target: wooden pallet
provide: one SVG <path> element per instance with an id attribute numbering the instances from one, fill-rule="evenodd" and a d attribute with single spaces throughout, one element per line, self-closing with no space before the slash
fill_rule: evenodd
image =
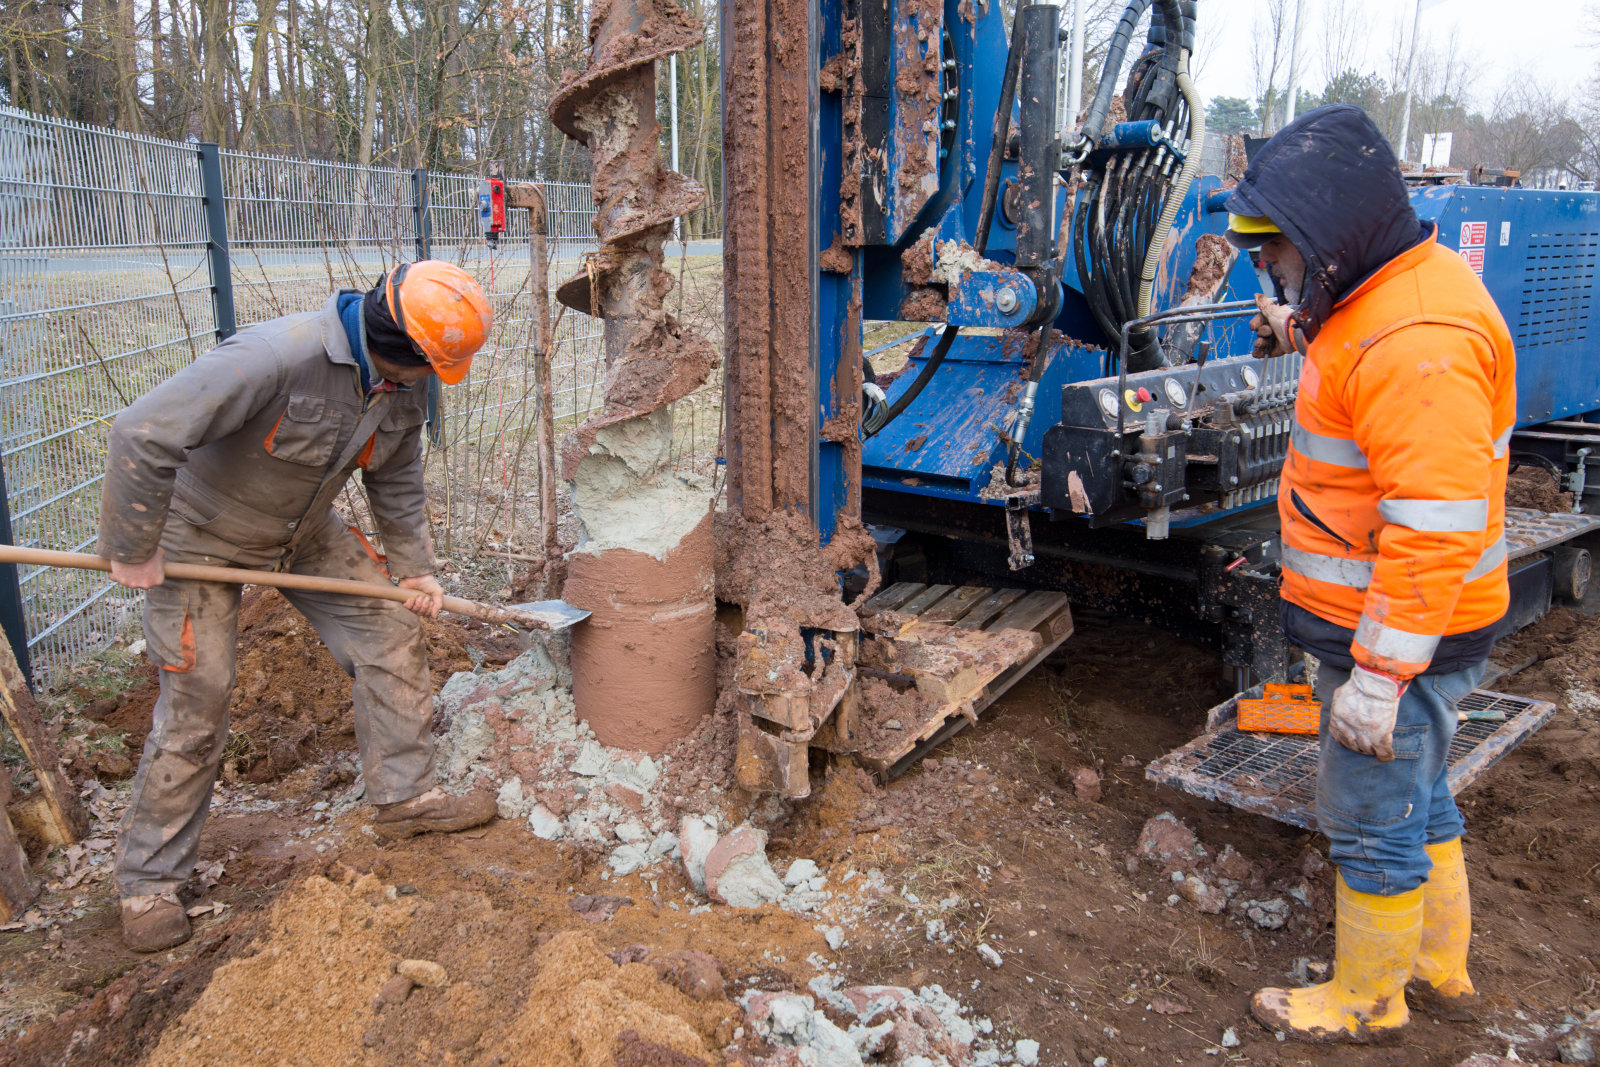
<path id="1" fill-rule="evenodd" d="M 1074 631 L 1067 597 L 1061 592 L 973 586 L 929 585 L 909 582 L 892 585 L 872 597 L 860 610 L 866 620 L 867 640 L 884 640 L 903 645 L 940 642 L 967 649 L 981 649 L 984 634 L 999 636 L 1010 631 L 1033 632 L 1040 639 L 1023 659 L 994 664 L 990 670 L 969 680 L 972 688 L 941 704 L 935 714 L 893 745 L 858 755 L 886 778 L 894 778 L 942 742 L 977 721 L 979 715 L 1064 642 Z"/>

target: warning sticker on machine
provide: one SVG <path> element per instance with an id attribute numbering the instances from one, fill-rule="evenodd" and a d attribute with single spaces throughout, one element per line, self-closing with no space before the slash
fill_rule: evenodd
<path id="1" fill-rule="evenodd" d="M 1461 225 L 1459 245 L 1462 250 L 1472 246 L 1481 247 L 1486 244 L 1487 232 L 1487 222 L 1481 221 L 1477 222 L 1463 222 Z"/>
<path id="2" fill-rule="evenodd" d="M 1482 276 L 1484 271 L 1484 262 L 1485 252 L 1483 248 L 1462 248 L 1460 253 L 1477 275 Z"/>

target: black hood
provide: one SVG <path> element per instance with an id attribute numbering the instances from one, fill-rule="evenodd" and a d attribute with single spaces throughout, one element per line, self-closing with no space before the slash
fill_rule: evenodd
<path id="1" fill-rule="evenodd" d="M 1433 226 L 1418 221 L 1393 151 L 1384 136 L 1361 108 L 1340 104 L 1319 108 L 1299 116 L 1261 147 L 1225 206 L 1231 214 L 1268 217 L 1294 245 L 1308 265 L 1298 319 L 1307 336 L 1313 339 L 1339 299 L 1396 257 L 1427 239 Z"/>

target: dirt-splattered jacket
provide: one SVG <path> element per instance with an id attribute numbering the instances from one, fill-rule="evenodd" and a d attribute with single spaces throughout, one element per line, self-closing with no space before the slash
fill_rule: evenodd
<path id="1" fill-rule="evenodd" d="M 364 484 L 395 579 L 431 573 L 434 567 L 424 539 L 424 494 L 420 437 L 426 414 L 421 388 L 363 398 L 358 365 L 338 314 L 336 293 L 321 311 L 283 317 L 243 330 L 131 404 L 113 423 L 102 501 L 98 554 L 115 561 L 137 563 L 153 556 L 171 514 L 187 525 L 185 542 L 202 553 L 246 567 L 275 567 L 301 522 L 328 522 L 328 515 L 306 515 L 323 481 L 346 451 L 368 404 L 388 407 L 360 458 Z"/>

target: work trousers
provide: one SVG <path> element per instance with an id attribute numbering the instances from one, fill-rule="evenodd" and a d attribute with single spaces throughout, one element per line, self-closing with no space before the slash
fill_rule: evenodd
<path id="1" fill-rule="evenodd" d="M 159 668 L 160 691 L 128 805 L 121 821 L 115 859 L 115 883 L 121 897 L 177 892 L 191 874 L 228 730 L 229 706 L 236 678 L 236 648 L 240 585 L 170 579 L 147 592 L 143 621 L 148 654 Z M 394 601 L 339 594 L 283 590 L 284 596 L 307 618 L 342 668 L 353 677 L 354 730 L 361 757 L 366 799 L 375 804 L 399 803 L 429 790 L 434 778 L 431 689 L 420 618 Z M 287 569 L 292 573 L 388 584 L 389 580 L 358 538 L 332 514 L 303 540 Z M 228 566 L 231 560 L 197 551 L 191 527 L 174 517 L 162 539 L 167 562 Z"/>
<path id="2" fill-rule="evenodd" d="M 1425 882 L 1433 865 L 1423 847 L 1461 837 L 1465 824 L 1448 786 L 1446 760 L 1457 722 L 1457 702 L 1472 691 L 1485 672 L 1486 662 L 1459 671 L 1414 678 L 1401 698 L 1394 733 L 1394 759 L 1388 763 L 1346 748 L 1331 737 L 1328 730 L 1333 692 L 1349 679 L 1349 672 L 1323 664 L 1318 667 L 1315 689 L 1322 706 L 1317 797 L 1318 829 L 1331 840 L 1330 858 L 1338 865 L 1348 886 L 1359 892 L 1387 896 L 1409 892 Z"/>

